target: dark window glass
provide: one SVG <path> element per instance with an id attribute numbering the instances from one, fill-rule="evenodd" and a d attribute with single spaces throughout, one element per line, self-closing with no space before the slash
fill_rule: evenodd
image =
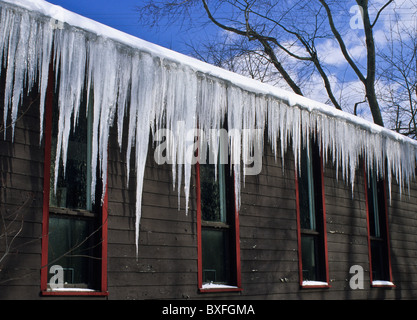
<path id="1" fill-rule="evenodd" d="M 54 190 L 55 164 L 58 129 L 58 111 L 55 107 L 53 114 L 52 136 L 51 155 L 51 179 L 50 206 L 64 208 L 92 210 L 91 199 L 91 143 L 91 121 L 86 118 L 84 113 L 80 113 L 77 127 L 71 131 L 69 136 L 67 158 L 65 172 L 62 163 L 62 157 L 59 166 L 56 190 Z"/>
<path id="2" fill-rule="evenodd" d="M 300 169 L 299 182 L 299 192 L 300 214 L 300 224 L 302 229 L 316 230 L 315 203 L 314 199 L 315 197 L 314 182 L 313 165 L 311 151 L 311 147 L 309 154 L 307 148 L 303 148 L 301 155 Z"/>
<path id="3" fill-rule="evenodd" d="M 86 103 L 82 104 L 79 113 L 79 118 L 75 130 L 71 129 L 68 142 L 67 159 L 65 173 L 62 161 L 59 165 L 57 184 L 54 191 L 55 162 L 58 127 L 58 112 L 57 101 L 54 102 L 52 121 L 51 164 L 50 171 L 51 175 L 50 184 L 48 247 L 48 264 L 61 266 L 64 271 L 64 288 L 88 288 L 93 289 L 99 287 L 100 271 L 100 241 L 99 237 L 100 205 L 92 206 L 91 189 L 91 135 L 92 131 L 91 114 L 86 118 Z M 95 203 L 101 204 L 99 191 L 96 195 Z M 97 190 L 101 190 L 101 186 L 97 186 Z M 50 280 L 52 274 L 47 276 Z"/>
<path id="4" fill-rule="evenodd" d="M 201 204 L 202 220 L 207 221 L 211 221 L 226 222 L 226 188 L 224 172 L 224 165 L 218 165 L 217 170 L 217 180 L 215 173 L 215 165 L 211 164 L 200 165 L 201 200 Z"/>
<path id="5" fill-rule="evenodd" d="M 301 240 L 302 244 L 301 248 L 302 252 L 302 259 L 303 271 L 302 269 L 303 276 L 303 280 L 314 280 L 312 281 L 320 280 L 318 276 L 320 269 L 318 265 L 319 261 L 320 260 L 316 258 L 319 256 L 318 249 L 318 240 L 316 236 L 310 235 L 302 235 Z"/>
<path id="6" fill-rule="evenodd" d="M 384 241 L 380 240 L 373 239 L 375 240 L 371 240 L 371 250 L 372 268 L 372 272 L 373 280 L 383 280 L 390 281 L 388 269 L 387 256 L 387 252 L 385 248 Z"/>
<path id="7" fill-rule="evenodd" d="M 387 231 L 385 208 L 385 200 L 384 181 L 376 178 L 376 174 L 372 174 L 368 179 L 367 193 L 368 199 L 369 228 L 371 252 L 372 272 L 372 280 L 383 280 L 390 281 L 387 234 L 386 229 Z"/>
<path id="8" fill-rule="evenodd" d="M 230 247 L 228 229 L 203 228 L 202 232 L 203 274 L 203 283 L 230 283 Z"/>
<path id="9" fill-rule="evenodd" d="M 302 149 L 300 163 L 300 169 L 298 173 L 298 184 L 300 225 L 301 247 L 302 271 L 303 281 L 326 281 L 325 260 L 325 254 L 323 222 L 323 210 L 321 180 L 321 166 L 319 152 L 317 145 L 310 143 Z"/>
<path id="10" fill-rule="evenodd" d="M 96 277 L 90 276 L 99 269 L 96 243 L 97 240 L 94 233 L 93 221 L 89 219 L 72 217 L 68 217 L 64 215 L 51 215 L 49 221 L 49 243 L 48 258 L 49 264 L 62 266 L 64 273 L 64 281 L 65 287 L 90 288 L 94 288 L 97 284 L 93 281 L 96 281 Z M 50 278 L 53 274 L 49 274 L 48 283 Z"/>
<path id="11" fill-rule="evenodd" d="M 234 202 L 233 179 L 230 173 L 230 167 L 225 164 L 214 165 L 209 163 L 209 158 L 207 154 L 207 163 L 199 165 L 201 205 L 201 227 L 202 259 L 202 267 L 203 283 L 234 284 L 235 278 L 233 271 L 235 264 L 235 259 L 236 255 L 234 241 Z"/>

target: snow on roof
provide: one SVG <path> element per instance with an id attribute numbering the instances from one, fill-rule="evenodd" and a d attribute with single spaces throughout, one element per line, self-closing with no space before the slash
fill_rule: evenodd
<path id="1" fill-rule="evenodd" d="M 187 213 L 191 178 L 191 159 L 194 155 L 193 142 L 186 133 L 198 127 L 207 136 L 209 129 L 220 129 L 225 118 L 229 132 L 229 147 L 235 182 L 236 206 L 240 207 L 240 188 L 247 172 L 245 164 L 249 164 L 256 147 L 263 147 L 265 131 L 276 157 L 280 149 L 283 158 L 288 146 L 292 147 L 296 167 L 298 167 L 302 145 L 313 135 L 323 151 L 323 161 L 332 161 L 336 167 L 336 175 L 341 167 L 344 179 L 354 185 L 356 172 L 362 156 L 367 171 L 386 172 L 389 188 L 394 176 L 401 189 L 415 177 L 417 142 L 399 134 L 329 106 L 222 69 L 134 37 L 41 0 L 2 0 L 0 4 L 0 60 L 6 57 L 6 82 L 4 98 L 4 128 L 10 116 L 13 135 L 21 98 L 28 80 L 29 91 L 37 80 L 40 88 L 40 130 L 42 139 L 45 94 L 50 62 L 54 63 L 56 75 L 59 71 L 58 124 L 57 151 L 55 159 L 54 190 L 57 182 L 59 162 L 66 166 L 68 137 L 72 127 L 77 124 L 81 94 L 85 90 L 94 96 L 92 117 L 93 126 L 91 172 L 99 167 L 104 191 L 107 181 L 107 169 L 109 129 L 116 121 L 119 146 L 127 142 L 126 159 L 130 159 L 133 146 L 136 169 L 136 246 L 138 242 L 145 165 L 148 153 L 149 133 L 153 135 L 163 127 L 177 134 L 175 142 L 167 141 L 167 157 L 177 160 L 173 166 L 173 184 L 178 186 L 178 197 L 183 187 L 186 200 L 185 209 Z M 199 136 L 201 142 L 218 147 L 218 137 Z M 94 174 L 91 178 L 92 202 L 96 185 L 96 179 Z M 122 141 L 124 126 L 128 126 L 128 137 L 126 142 Z M 127 173 L 130 173 L 130 161 L 127 161 Z M 240 134 L 231 136 L 232 129 Z"/>
<path id="2" fill-rule="evenodd" d="M 391 130 L 382 127 L 357 116 L 338 110 L 333 107 L 276 87 L 209 64 L 191 57 L 146 41 L 70 11 L 59 6 L 55 5 L 43 0 L 1 0 L 29 10 L 34 11 L 57 20 L 100 36 L 108 38 L 144 52 L 190 67 L 197 72 L 199 72 L 230 82 L 243 89 L 255 93 L 274 96 L 287 102 L 290 106 L 297 105 L 311 111 L 317 111 L 333 117 L 337 117 L 343 119 L 371 132 L 384 134 L 393 139 L 394 139 L 417 145 L 417 141 L 411 139 Z"/>

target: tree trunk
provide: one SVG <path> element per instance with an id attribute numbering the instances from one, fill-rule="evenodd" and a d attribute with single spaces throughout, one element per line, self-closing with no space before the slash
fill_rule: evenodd
<path id="1" fill-rule="evenodd" d="M 375 124 L 382 126 L 384 125 L 380 109 L 375 90 L 376 59 L 376 53 L 374 39 L 373 34 L 373 30 L 369 15 L 368 0 L 357 0 L 357 4 L 362 7 L 363 11 L 363 19 L 365 36 L 366 40 L 367 58 L 367 75 L 364 83 L 368 102 L 372 115 Z"/>
<path id="2" fill-rule="evenodd" d="M 385 126 L 383 121 L 381 112 L 377 98 L 375 91 L 374 82 L 370 83 L 368 82 L 365 86 L 366 91 L 367 99 L 373 119 L 374 123 L 381 126 Z"/>

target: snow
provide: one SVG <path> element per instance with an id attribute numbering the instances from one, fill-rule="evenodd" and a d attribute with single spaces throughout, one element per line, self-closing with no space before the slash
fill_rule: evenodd
<path id="1" fill-rule="evenodd" d="M 106 185 L 109 131 L 113 124 L 117 126 L 119 148 L 126 142 L 127 173 L 129 177 L 131 171 L 129 158 L 135 158 L 136 188 L 136 245 L 138 246 L 144 173 L 150 138 L 155 139 L 155 132 L 165 127 L 175 134 L 176 140 L 167 139 L 167 155 L 173 162 L 172 168 L 173 186 L 178 192 L 178 200 L 183 191 L 186 199 L 185 210 L 187 214 L 190 193 L 193 141 L 187 133 L 198 127 L 203 134 L 200 140 L 201 145 L 209 145 L 213 150 L 219 143 L 219 136 L 208 135 L 210 129 L 219 129 L 226 118 L 229 135 L 229 149 L 235 182 L 236 206 L 240 206 L 240 189 L 247 173 L 245 166 L 254 147 L 263 149 L 265 129 L 275 156 L 284 155 L 290 147 L 294 154 L 296 167 L 300 158 L 301 142 L 311 137 L 315 138 L 323 152 L 323 161 L 332 163 L 342 171 L 342 178 L 354 188 L 355 175 L 362 156 L 368 173 L 374 170 L 380 174 L 387 168 L 389 192 L 394 178 L 402 190 L 415 176 L 417 142 L 362 119 L 292 93 L 230 72 L 136 38 L 41 0 L 0 0 L 0 59 L 4 57 L 6 83 L 4 98 L 4 125 L 12 123 L 12 137 L 22 96 L 38 81 L 41 95 L 40 112 L 40 128 L 42 141 L 45 93 L 51 56 L 57 79 L 59 69 L 59 127 L 55 162 L 66 165 L 69 132 L 77 125 L 79 114 L 80 99 L 85 88 L 93 103 L 89 105 L 93 117 L 92 156 L 92 172 L 100 171 L 104 189 Z M 91 178 L 92 197 L 97 183 L 94 174 Z M 122 133 L 127 125 L 128 141 L 123 141 Z"/>
<path id="2" fill-rule="evenodd" d="M 208 283 L 204 283 L 206 284 L 203 284 L 201 289 L 236 289 L 239 287 L 233 286 L 222 284 Z"/>
<path id="3" fill-rule="evenodd" d="M 317 281 L 313 281 L 307 280 L 302 282 L 302 286 L 307 286 L 305 287 L 312 286 L 328 286 L 328 283 L 327 282 Z"/>
<path id="4" fill-rule="evenodd" d="M 62 287 L 64 288 L 58 288 L 48 289 L 48 291 L 55 292 L 95 292 L 96 290 L 85 288 L 66 288 Z"/>
<path id="5" fill-rule="evenodd" d="M 372 282 L 372 286 L 394 286 L 394 283 L 390 281 L 382 280 L 375 280 L 373 281 Z"/>

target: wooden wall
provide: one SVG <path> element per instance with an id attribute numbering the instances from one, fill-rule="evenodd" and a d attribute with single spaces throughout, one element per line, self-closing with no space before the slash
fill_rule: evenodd
<path id="1" fill-rule="evenodd" d="M 328 163 L 324 169 L 324 175 L 330 287 L 325 289 L 302 289 L 299 285 L 294 162 L 291 152 L 286 154 L 284 169 L 279 156 L 276 162 L 269 146 L 265 147 L 261 175 L 246 177 L 245 187 L 242 186 L 242 206 L 240 212 L 240 229 L 242 292 L 222 293 L 199 293 L 197 283 L 197 243 L 194 170 L 188 216 L 184 211 L 185 199 L 182 193 L 179 211 L 177 190 L 173 190 L 170 165 L 158 166 L 153 159 L 153 150 L 149 150 L 145 176 L 139 246 L 137 258 L 135 244 L 135 201 L 136 195 L 134 162 L 131 163 L 131 177 L 128 184 L 126 174 L 125 144 L 119 151 L 116 129 L 112 129 L 109 148 L 108 205 L 109 209 L 108 234 L 108 299 L 368 299 L 417 298 L 417 183 L 412 181 L 409 197 L 406 189 L 400 198 L 398 185 L 393 186 L 391 202 L 388 207 L 393 281 L 396 288 L 371 288 L 369 280 L 369 265 L 363 171 L 357 170 L 354 190 L 341 179 L 337 180 L 334 166 Z M 10 252 L 0 264 L 0 299 L 57 299 L 40 296 L 40 282 L 43 176 L 43 143 L 39 144 L 39 114 L 37 102 L 16 123 L 15 140 L 11 143 L 11 129 L 7 130 L 6 140 L 0 137 L 0 210 L 11 219 L 14 213 L 30 195 L 30 200 L 18 213 L 18 219 L 13 223 L 18 231 L 23 220 L 23 227 Z M 365 286 L 363 290 L 352 290 L 349 286 L 349 268 L 353 265 L 361 265 L 365 271 Z M 4 236 L 0 241 L 0 257 L 4 256 Z M 25 100 L 25 106 L 30 102 L 30 97 Z"/>
<path id="2" fill-rule="evenodd" d="M 5 218 L 4 223 L 0 220 L 0 259 L 4 258 L 0 265 L 0 299 L 35 299 L 39 296 L 40 284 L 41 249 L 42 220 L 43 181 L 44 147 L 39 142 L 39 97 L 35 93 L 25 99 L 24 105 L 18 115 L 19 119 L 16 123 L 14 142 L 11 142 L 12 132 L 11 128 L 7 128 L 7 134 L 4 140 L 3 115 L 3 107 L 1 107 L 0 126 L 0 204 L 1 216 Z M 6 234 L 8 235 L 7 242 L 10 246 L 10 250 L 6 255 Z M 0 94 L 1 106 L 4 100 L 3 95 Z M 24 108 L 32 103 L 31 108 Z M 13 240 L 15 234 L 19 235 Z M 1 82 L 1 88 L 5 82 Z M 7 232 L 4 231 L 7 224 Z"/>

